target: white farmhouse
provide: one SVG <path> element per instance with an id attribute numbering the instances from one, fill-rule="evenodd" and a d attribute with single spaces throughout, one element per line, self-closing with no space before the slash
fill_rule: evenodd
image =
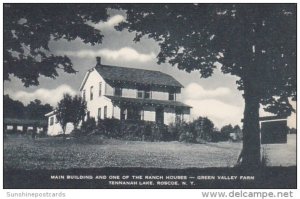
<path id="1" fill-rule="evenodd" d="M 121 67 L 105 65 L 101 65 L 101 58 L 97 56 L 97 65 L 87 72 L 80 87 L 80 91 L 83 98 L 87 103 L 87 110 L 88 110 L 86 118 L 93 117 L 97 120 L 99 118 L 103 119 L 108 118 L 114 118 L 122 120 L 141 120 L 150 121 L 167 124 L 173 123 L 182 120 L 188 121 L 190 114 L 190 106 L 186 105 L 180 101 L 181 90 L 183 87 L 180 83 L 171 76 L 161 72 L 148 70 Z M 48 122 L 48 135 L 54 135 L 61 133 L 61 128 L 57 122 L 56 124 L 55 112 L 52 112 L 45 115 L 49 117 Z M 69 125 L 67 128 L 67 132 L 71 131 L 73 127 Z"/>

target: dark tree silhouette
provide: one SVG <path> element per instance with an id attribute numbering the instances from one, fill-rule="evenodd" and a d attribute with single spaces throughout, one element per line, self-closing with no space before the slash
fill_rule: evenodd
<path id="1" fill-rule="evenodd" d="M 190 125 L 191 130 L 196 133 L 195 137 L 198 138 L 208 141 L 210 141 L 212 140 L 212 136 L 214 129 L 214 125 L 213 123 L 209 118 L 205 117 L 198 117 L 197 119 L 193 121 Z"/>
<path id="2" fill-rule="evenodd" d="M 72 98 L 72 104 L 70 104 L 74 107 L 72 107 L 73 111 L 73 117 L 71 122 L 73 123 L 75 129 L 77 129 L 79 124 L 83 119 L 86 113 L 87 109 L 87 104 L 86 102 L 81 96 L 77 95 Z"/>
<path id="3" fill-rule="evenodd" d="M 8 95 L 4 95 L 3 104 L 4 109 L 3 114 L 4 114 L 4 118 L 29 119 L 35 119 L 39 120 L 42 119 L 46 119 L 45 114 L 53 110 L 52 106 L 48 104 L 42 104 L 41 100 L 35 99 L 36 100 L 30 102 L 28 105 L 24 105 L 21 101 L 15 100 L 14 100 Z"/>
<path id="4" fill-rule="evenodd" d="M 85 116 L 86 110 L 86 103 L 80 96 L 76 96 L 72 97 L 72 96 L 68 94 L 64 94 L 62 99 L 59 101 L 56 110 L 56 115 L 57 119 L 61 126 L 63 130 L 63 136 L 65 139 L 65 135 L 66 127 L 68 123 L 72 123 L 73 124 L 75 129 L 76 129 L 79 123 L 83 118 Z"/>
<path id="5" fill-rule="evenodd" d="M 135 41 L 139 41 L 144 35 L 159 42 L 160 50 L 158 57 L 158 63 L 168 62 L 182 70 L 189 72 L 197 70 L 203 78 L 211 76 L 218 62 L 222 64 L 221 69 L 223 73 L 234 75 L 240 78 L 237 82 L 238 89 L 243 91 L 243 95 L 245 102 L 243 132 L 243 144 L 242 165 L 254 169 L 260 165 L 259 106 L 264 105 L 264 110 L 280 115 L 290 115 L 293 109 L 289 102 L 289 97 L 296 101 L 296 4 L 149 4 L 145 5 L 139 4 L 123 4 L 118 6 L 127 12 L 127 20 L 118 27 L 119 31 L 125 28 L 132 32 L 136 32 Z"/>
<path id="6" fill-rule="evenodd" d="M 67 124 L 72 121 L 72 109 L 70 108 L 74 107 L 72 105 L 72 96 L 68 94 L 64 94 L 63 97 L 58 103 L 57 107 L 55 111 L 56 111 L 56 117 L 62 128 L 63 132 L 63 136 L 65 139 L 65 133 Z"/>
<path id="7" fill-rule="evenodd" d="M 74 40 L 78 38 L 84 42 L 93 45 L 101 43 L 103 36 L 100 31 L 89 24 L 93 23 L 97 23 L 108 18 L 105 4 L 4 4 L 3 36 L 4 40 L 4 65 L 4 80 L 9 80 L 11 75 L 20 79 L 26 87 L 33 85 L 39 85 L 39 76 L 54 78 L 58 77 L 58 68 L 67 73 L 76 73 L 69 57 L 56 55 L 51 52 L 48 45 L 50 40 L 55 40 L 64 39 L 68 41 Z"/>
<path id="8" fill-rule="evenodd" d="M 25 114 L 26 118 L 31 119 L 47 119 L 44 115 L 49 112 L 53 110 L 53 107 L 51 105 L 47 104 L 45 104 L 43 105 L 40 100 L 36 99 L 35 100 L 30 102 L 25 108 Z"/>
<path id="9" fill-rule="evenodd" d="M 230 136 L 231 135 L 229 134 L 234 132 L 233 128 L 231 124 L 230 124 L 223 126 L 220 131 L 227 141 L 228 140 Z"/>
<path id="10" fill-rule="evenodd" d="M 14 100 L 8 95 L 4 95 L 3 100 L 3 114 L 4 118 L 20 118 L 18 119 L 24 118 L 25 107 L 23 103 L 19 101 L 15 100 Z"/>

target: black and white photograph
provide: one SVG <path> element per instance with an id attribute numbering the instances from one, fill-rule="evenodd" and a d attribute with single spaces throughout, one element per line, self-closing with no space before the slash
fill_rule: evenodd
<path id="1" fill-rule="evenodd" d="M 297 126 L 296 115 L 297 93 L 297 3 L 98 3 L 3 3 L 3 189 L 297 189 Z"/>

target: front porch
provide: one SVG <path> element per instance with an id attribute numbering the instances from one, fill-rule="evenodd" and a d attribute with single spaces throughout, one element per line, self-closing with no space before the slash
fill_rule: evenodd
<path id="1" fill-rule="evenodd" d="M 114 96 L 105 96 L 110 99 L 113 105 L 113 111 L 112 117 L 122 120 L 136 120 L 134 121 L 140 120 L 156 122 L 156 123 L 169 125 L 168 124 L 177 122 L 182 121 L 189 121 L 190 109 L 191 107 L 177 101 L 157 100 L 151 99 L 147 99 L 129 98 Z"/>

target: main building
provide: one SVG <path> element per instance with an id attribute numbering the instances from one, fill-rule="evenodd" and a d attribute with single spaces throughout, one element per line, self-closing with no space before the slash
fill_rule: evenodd
<path id="1" fill-rule="evenodd" d="M 141 120 L 150 121 L 167 124 L 173 123 L 184 120 L 188 122 L 191 107 L 181 102 L 180 101 L 182 85 L 170 75 L 157 71 L 120 67 L 101 64 L 101 58 L 97 56 L 97 65 L 87 72 L 80 87 L 80 91 L 83 98 L 87 103 L 87 111 L 86 118 L 93 117 L 96 119 L 114 118 L 122 120 Z M 55 111 L 46 114 L 48 117 L 48 134 L 53 136 L 62 132 L 62 130 L 56 119 Z M 67 133 L 72 130 L 72 125 L 67 125 Z"/>

